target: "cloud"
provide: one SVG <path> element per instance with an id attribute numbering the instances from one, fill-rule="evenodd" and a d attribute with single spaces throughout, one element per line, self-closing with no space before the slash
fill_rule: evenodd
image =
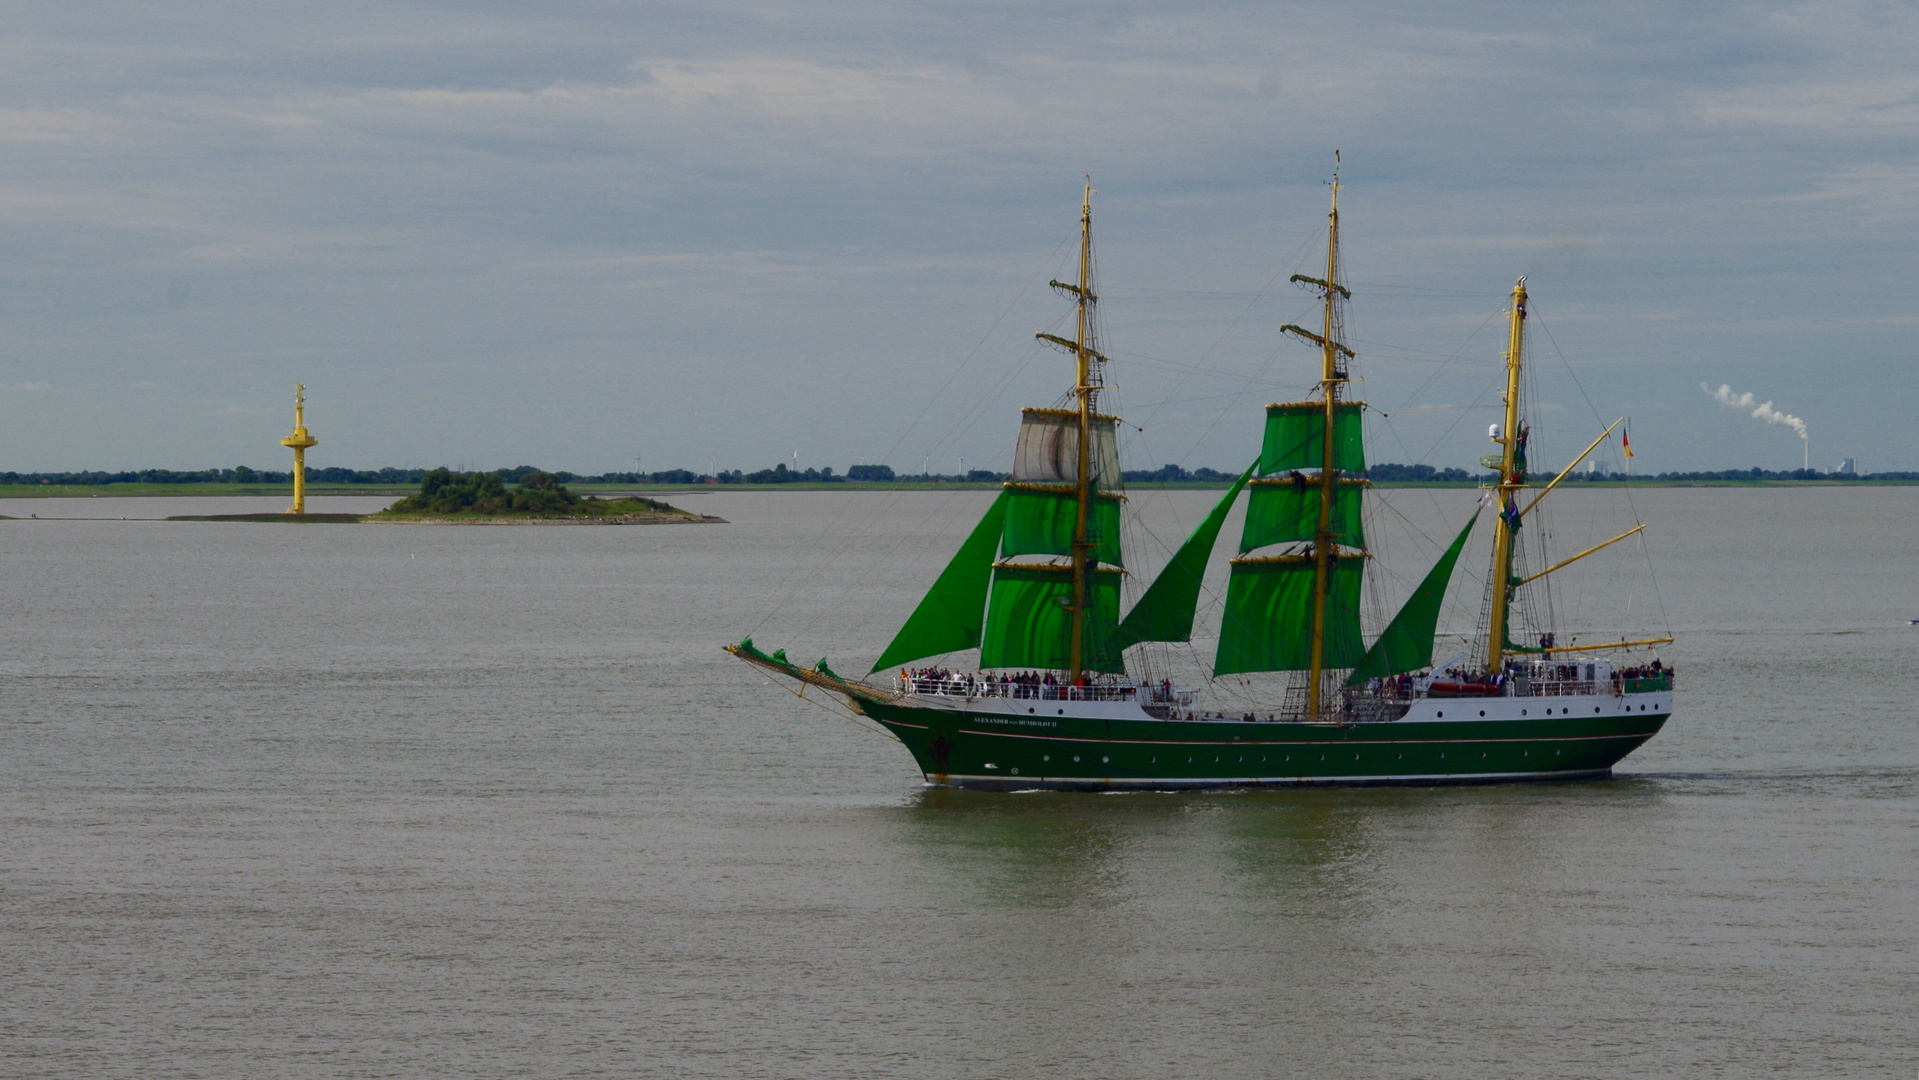
<path id="1" fill-rule="evenodd" d="M 1831 83 L 1815 82 L 1769 88 L 1741 87 L 1737 91 L 1705 95 L 1697 106 L 1701 119 L 1707 124 L 1724 125 L 1799 128 L 1824 133 L 1847 128 L 1908 128 L 1919 120 L 1919 78 L 1908 75 Z"/>
<path id="2" fill-rule="evenodd" d="M 77 462 L 139 419 L 85 388 L 156 384 L 201 408 L 280 413 L 284 382 L 324 384 L 368 464 L 468 456 L 477 430 L 505 457 L 576 469 L 614 468 L 636 450 L 686 463 L 876 458 L 953 430 L 970 462 L 1005 444 L 1004 417 L 964 422 L 980 389 L 1004 386 L 1005 405 L 1052 399 L 1059 371 L 1029 357 L 1032 334 L 1060 314 L 1041 286 L 1069 263 L 1081 173 L 1091 172 L 1115 397 L 1147 415 L 1189 369 L 1261 388 L 1310 384 L 1310 365 L 1274 345 L 1300 298 L 1257 290 L 1316 260 L 1332 149 L 1346 151 L 1345 253 L 1359 292 L 1349 312 L 1377 401 L 1473 402 L 1496 374 L 1502 296 L 1519 273 L 1534 275 L 1536 317 L 1591 395 L 1686 400 L 1697 364 L 1737 363 L 1807 410 L 1850 396 L 1863 455 L 1904 438 L 1893 395 L 1860 388 L 1903 385 L 1919 224 L 1919 85 L 1906 56 L 1919 14 L 1899 8 L 1686 8 L 1629 0 L 1608 7 L 1424 8 L 1361 2 L 1323 10 L 1202 2 L 1173 11 L 1036 3 L 1019 10 L 877 3 L 825 9 L 776 0 L 684 6 L 555 1 L 536 10 L 463 5 L 255 8 L 182 0 L 162 18 L 119 0 L 99 6 L 39 4 L 1 43 L 0 238 L 15 255 L 1 352 L 22 376 L 62 369 L 70 416 L 31 402 L 0 418 L 51 465 Z M 1155 425 L 1155 451 L 1197 466 L 1235 459 L 1257 434 L 1258 405 L 1227 399 Z M 243 450 L 222 425 L 162 424 L 148 445 L 157 459 L 227 461 Z M 1481 448 L 1446 406 L 1393 413 L 1439 445 L 1437 464 L 1474 461 Z M 1698 461 L 1740 465 L 1750 447 L 1684 430 L 1678 416 L 1653 442 Z M 1542 401 L 1576 395 L 1556 363 L 1538 365 Z M 1840 372 L 1806 364 L 1812 349 L 1851 358 Z"/>
<path id="3" fill-rule="evenodd" d="M 71 143 L 91 136 L 98 137 L 116 124 L 103 114 L 83 109 L 46 109 L 36 110 L 0 109 L 0 143 Z"/>

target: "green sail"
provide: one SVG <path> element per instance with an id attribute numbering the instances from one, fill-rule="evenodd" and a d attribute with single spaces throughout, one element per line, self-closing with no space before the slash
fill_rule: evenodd
<path id="1" fill-rule="evenodd" d="M 1110 640 L 1109 647 L 1113 652 L 1144 641 L 1181 642 L 1190 640 L 1204 571 L 1231 506 L 1252 475 L 1256 463 L 1243 473 L 1175 554 L 1124 619 Z"/>
<path id="2" fill-rule="evenodd" d="M 1311 556 L 1233 561 L 1214 670 L 1216 675 L 1263 671 L 1308 670 L 1311 666 L 1315 565 Z M 1323 667 L 1331 669 L 1357 665 L 1365 650 L 1358 623 L 1359 592 L 1365 559 L 1355 556 L 1336 557 L 1328 582 Z"/>
<path id="3" fill-rule="evenodd" d="M 1078 504 L 1075 492 L 1042 488 L 1009 487 L 1001 554 L 1006 557 L 1021 555 L 1071 555 Z M 1088 538 L 1095 546 L 1091 553 L 1100 563 L 1122 566 L 1120 536 L 1120 501 L 1114 496 L 1099 493 L 1093 500 L 1088 517 Z"/>
<path id="4" fill-rule="evenodd" d="M 1073 596 L 1073 576 L 1069 567 L 1000 564 L 994 568 L 991 594 L 980 657 L 980 667 L 1070 668 L 1072 613 L 1067 607 Z M 1117 673 L 1123 671 L 1118 647 L 1095 645 L 1106 640 L 1118 619 L 1120 572 L 1103 570 L 1092 576 L 1090 606 L 1085 623 L 1086 647 L 1082 665 L 1088 670 Z"/>
<path id="5" fill-rule="evenodd" d="M 875 671 L 929 656 L 971 648 L 980 644 L 984 611 L 994 558 L 1002 535 L 1008 494 L 1003 490 L 871 670 Z"/>
<path id="6" fill-rule="evenodd" d="M 1317 531 L 1322 491 L 1316 478 L 1301 484 L 1283 480 L 1277 483 L 1264 480 L 1255 483 L 1249 501 L 1240 547 L 1242 554 L 1264 546 L 1281 543 L 1313 540 Z M 1354 548 L 1364 548 L 1361 512 L 1363 486 L 1355 483 L 1340 483 L 1335 488 L 1331 526 L 1335 543 Z"/>
<path id="7" fill-rule="evenodd" d="M 1325 405 L 1319 402 L 1294 402 L 1268 405 L 1268 417 L 1259 470 L 1261 475 L 1296 470 L 1321 468 L 1324 455 Z M 1361 475 L 1366 470 L 1361 430 L 1361 402 L 1340 401 L 1334 404 L 1334 467 L 1343 472 Z"/>
<path id="8" fill-rule="evenodd" d="M 1376 676 L 1383 677 L 1426 667 L 1432 663 L 1435 633 L 1445 593 L 1453 570 L 1477 518 L 1476 513 L 1356 666 L 1346 684 L 1354 685 Z"/>

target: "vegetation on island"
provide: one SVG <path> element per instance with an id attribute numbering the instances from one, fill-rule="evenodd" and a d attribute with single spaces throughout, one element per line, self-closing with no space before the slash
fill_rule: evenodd
<path id="1" fill-rule="evenodd" d="M 661 501 L 635 496 L 606 499 L 581 495 L 570 490 L 556 474 L 536 470 L 521 475 L 510 490 L 505 472 L 456 473 L 441 467 L 423 475 L 419 493 L 400 500 L 374 517 L 388 519 L 571 519 L 664 520 L 674 518 L 702 520 L 700 516 Z"/>

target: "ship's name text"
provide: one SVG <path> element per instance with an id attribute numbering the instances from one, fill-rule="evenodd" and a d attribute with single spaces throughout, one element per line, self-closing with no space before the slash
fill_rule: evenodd
<path id="1" fill-rule="evenodd" d="M 973 717 L 973 722 L 987 724 L 1052 728 L 1057 726 L 1056 721 L 1018 718 L 994 717 Z"/>

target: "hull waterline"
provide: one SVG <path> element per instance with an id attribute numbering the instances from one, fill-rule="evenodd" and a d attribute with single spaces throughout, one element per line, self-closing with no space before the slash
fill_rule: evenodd
<path id="1" fill-rule="evenodd" d="M 1170 722 L 948 710 L 864 701 L 861 709 L 901 739 L 931 785 L 1001 791 L 1043 789 L 1086 791 L 1272 788 L 1327 785 L 1338 786 L 1480 784 L 1604 778 L 1618 762 L 1660 730 L 1669 712 L 1476 721 L 1323 724 L 1226 721 Z"/>

